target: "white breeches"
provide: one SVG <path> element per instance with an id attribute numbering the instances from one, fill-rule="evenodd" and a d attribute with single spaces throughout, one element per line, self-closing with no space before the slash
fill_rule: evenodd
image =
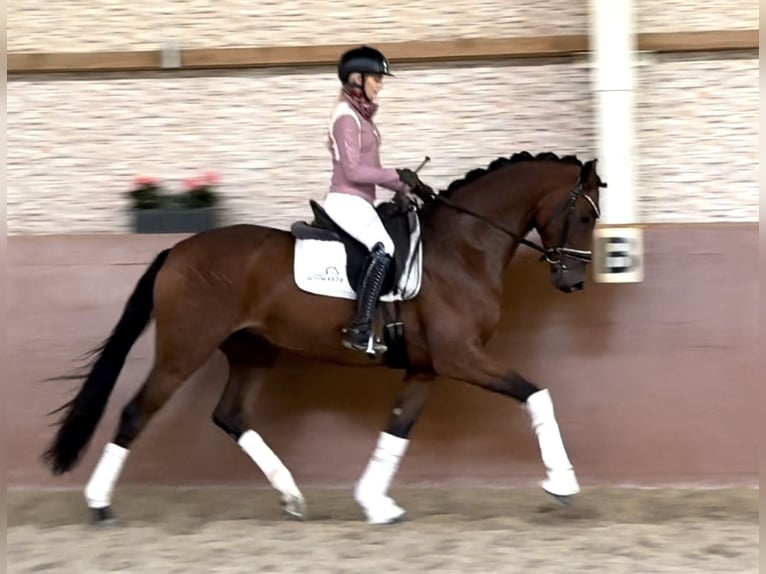
<path id="1" fill-rule="evenodd" d="M 323 206 L 328 215 L 342 228 L 349 234 L 362 243 L 370 250 L 379 242 L 383 244 L 386 253 L 393 258 L 394 252 L 394 244 L 384 227 L 373 205 L 361 197 L 345 193 L 329 192 L 326 197 Z"/>

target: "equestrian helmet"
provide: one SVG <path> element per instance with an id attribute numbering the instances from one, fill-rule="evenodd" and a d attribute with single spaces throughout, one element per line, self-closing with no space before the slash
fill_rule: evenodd
<path id="1" fill-rule="evenodd" d="M 368 46 L 363 46 L 346 51 L 342 56 L 338 63 L 338 77 L 343 84 L 347 84 L 349 76 L 353 73 L 363 73 L 380 74 L 390 76 L 394 76 L 390 72 L 388 59 L 378 50 Z"/>

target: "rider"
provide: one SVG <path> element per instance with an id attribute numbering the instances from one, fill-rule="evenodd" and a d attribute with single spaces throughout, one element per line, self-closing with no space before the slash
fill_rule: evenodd
<path id="1" fill-rule="evenodd" d="M 372 316 L 377 305 L 382 284 L 390 267 L 394 253 L 394 245 L 375 210 L 376 186 L 380 186 L 404 195 L 419 185 L 419 179 L 411 169 L 382 168 L 379 155 L 380 134 L 372 118 L 378 109 L 377 96 L 382 88 L 384 76 L 391 76 L 388 59 L 379 51 L 366 45 L 346 51 L 340 58 L 337 71 L 342 87 L 330 120 L 328 147 L 332 154 L 333 169 L 330 188 L 325 198 L 323 206 L 328 214 L 338 225 L 368 248 L 371 255 L 357 291 L 357 313 L 351 324 L 343 333 L 343 345 L 354 350 L 367 350 L 372 333 Z M 386 346 L 373 336 L 372 349 L 375 353 L 386 351 Z"/>

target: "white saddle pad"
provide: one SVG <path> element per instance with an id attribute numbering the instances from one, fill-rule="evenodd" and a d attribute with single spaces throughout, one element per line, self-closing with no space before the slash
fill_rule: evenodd
<path id="1" fill-rule="evenodd" d="M 347 257 L 344 245 L 338 241 L 326 241 L 311 239 L 296 239 L 294 254 L 294 276 L 296 284 L 301 290 L 314 294 L 347 299 L 357 299 L 356 293 L 351 287 L 346 274 Z M 420 290 L 422 275 L 422 245 L 420 241 L 420 224 L 416 217 L 415 225 L 410 237 L 410 249 L 407 263 L 398 284 L 398 288 L 380 297 L 381 301 L 388 302 L 408 300 L 414 298 Z"/>

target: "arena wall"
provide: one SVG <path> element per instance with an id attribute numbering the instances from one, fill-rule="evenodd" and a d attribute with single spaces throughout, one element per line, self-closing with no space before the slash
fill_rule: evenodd
<path id="1" fill-rule="evenodd" d="M 646 228 L 646 280 L 639 284 L 590 284 L 582 294 L 563 295 L 550 286 L 545 266 L 528 250 L 521 251 L 507 272 L 503 322 L 491 352 L 506 364 L 552 391 L 563 435 L 584 484 L 750 484 L 758 481 L 757 322 L 751 303 L 757 296 L 757 224 L 655 224 Z M 9 367 L 6 371 L 8 439 L 8 482 L 11 487 L 81 486 L 115 429 L 120 410 L 142 382 L 153 356 L 151 328 L 132 351 L 99 430 L 81 465 L 74 474 L 53 479 L 38 459 L 53 430 L 46 413 L 64 402 L 75 384 L 43 379 L 75 370 L 78 358 L 110 332 L 136 280 L 155 252 L 175 240 L 170 236 L 73 235 L 9 237 Z M 300 484 L 344 487 L 356 479 L 368 458 L 401 382 L 397 371 L 341 368 L 285 358 L 271 375 L 258 401 L 251 404 L 252 423 L 292 470 Z M 397 483 L 523 485 L 538 480 L 543 472 L 535 439 L 523 410 L 513 401 L 449 380 L 438 380 L 415 434 Z M 211 423 L 211 414 L 227 375 L 223 357 L 216 355 L 167 405 L 135 447 L 123 476 L 123 484 L 203 485 L 208 484 L 266 485 L 265 479 L 238 447 Z"/>
<path id="2" fill-rule="evenodd" d="M 564 437 L 584 483 L 757 483 L 756 381 L 757 319 L 751 308 L 757 296 L 758 170 L 758 53 L 751 47 L 743 50 L 642 53 L 636 70 L 638 223 L 645 226 L 645 282 L 625 285 L 590 284 L 585 292 L 567 297 L 554 291 L 535 255 L 523 250 L 508 272 L 504 324 L 493 348 L 498 357 L 552 391 Z M 78 366 L 72 362 L 108 334 L 138 276 L 156 251 L 172 243 L 176 237 L 133 235 L 126 191 L 135 175 L 154 175 L 177 189 L 184 178 L 206 168 L 220 171 L 225 223 L 256 222 L 282 228 L 308 216 L 308 199 L 322 199 L 329 179 L 329 155 L 324 146 L 327 120 L 338 88 L 332 65 L 188 71 L 42 73 L 9 75 L 7 105 L 7 217 L 9 253 L 9 365 L 4 374 L 8 398 L 8 481 L 10 486 L 81 486 L 115 427 L 119 411 L 139 385 L 152 360 L 151 328 L 131 353 L 101 427 L 82 464 L 73 475 L 53 479 L 38 458 L 52 431 L 45 413 L 65 402 L 73 385 L 43 380 Z M 75 0 L 64 5 L 17 3 L 8 6 L 8 54 L 155 50 L 171 39 L 184 48 L 268 47 L 588 34 L 587 2 L 426 1 L 415 4 L 394 0 L 374 10 L 351 0 L 334 1 L 332 11 L 320 0 L 252 4 L 238 1 L 170 3 Z M 596 137 L 588 55 L 399 63 L 382 96 L 383 161 L 392 166 L 415 166 L 426 154 L 433 158 L 422 177 L 438 188 L 499 156 L 525 150 L 596 156 Z M 253 422 L 304 485 L 350 485 L 361 472 L 401 382 L 396 372 L 332 367 L 285 359 L 276 369 L 253 410 Z M 436 386 L 397 481 L 401 483 L 520 484 L 537 481 L 543 474 L 536 443 L 524 414 L 513 402 L 445 379 Z M 136 446 L 122 480 L 127 483 L 265 485 L 265 480 L 238 447 L 213 426 L 210 417 L 227 372 L 218 355 L 180 391 Z M 758 6 L 747 0 L 644 0 L 637 4 L 638 33 L 757 30 Z"/>

